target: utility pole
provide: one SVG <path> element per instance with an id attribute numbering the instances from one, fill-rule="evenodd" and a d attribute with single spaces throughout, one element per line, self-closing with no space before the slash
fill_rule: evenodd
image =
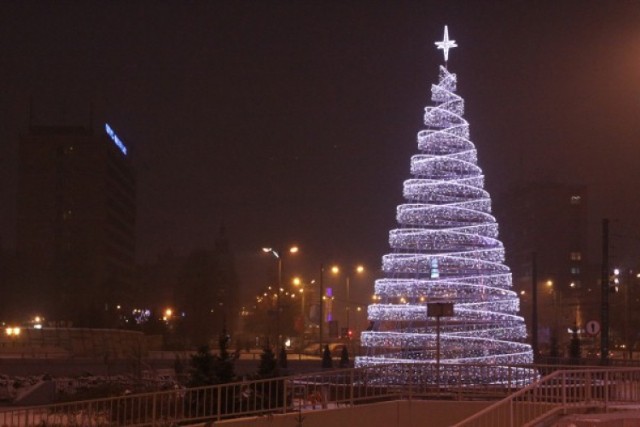
<path id="1" fill-rule="evenodd" d="M 532 256 L 532 327 L 532 346 L 534 362 L 535 364 L 539 359 L 538 326 L 538 307 L 537 264 L 537 253 L 533 251 Z"/>
<path id="2" fill-rule="evenodd" d="M 609 275 L 610 275 L 609 268 L 609 219 L 602 219 L 602 258 L 601 281 L 601 321 L 602 325 L 601 336 L 601 364 L 606 365 L 608 364 L 609 347 L 609 294 L 610 290 Z"/>
<path id="3" fill-rule="evenodd" d="M 283 284 L 282 281 L 282 255 L 277 257 L 278 265 L 278 282 L 277 299 L 276 306 L 277 304 L 276 321 L 276 327 L 277 331 L 276 335 L 277 345 L 277 351 L 279 352 L 283 344 L 281 337 L 281 316 L 282 304 L 281 306 Z M 283 253 L 279 252 L 281 254 Z"/>
<path id="4" fill-rule="evenodd" d="M 346 319 L 347 335 L 350 340 L 350 334 L 349 336 L 350 328 L 350 277 L 348 276 L 347 275 L 346 280 L 347 299 L 346 314 Z"/>
<path id="5" fill-rule="evenodd" d="M 323 301 L 324 288 L 323 281 L 324 265 L 322 262 L 320 265 L 320 275 L 319 288 L 320 288 L 319 297 L 319 351 L 321 356 L 323 353 L 323 325 L 324 321 L 323 317 L 324 315 L 323 311 L 324 299 Z"/>
<path id="6" fill-rule="evenodd" d="M 627 271 L 627 276 L 626 283 L 623 283 L 624 287 L 624 316 L 623 335 L 625 348 L 625 352 L 628 352 L 630 360 L 632 357 L 632 346 L 629 331 L 629 294 L 630 288 L 632 281 L 632 275 L 633 271 L 629 268 Z"/>
<path id="7" fill-rule="evenodd" d="M 283 286 L 283 259 L 284 253 L 283 251 L 279 251 L 271 247 L 262 247 L 262 252 L 269 253 L 275 257 L 277 261 L 278 287 L 276 294 L 277 301 L 276 302 L 276 335 L 277 349 L 281 348 L 283 344 L 281 337 L 282 337 L 281 330 L 281 317 L 282 303 L 281 305 Z M 291 246 L 288 251 L 289 253 L 294 254 L 298 252 L 298 246 Z"/>

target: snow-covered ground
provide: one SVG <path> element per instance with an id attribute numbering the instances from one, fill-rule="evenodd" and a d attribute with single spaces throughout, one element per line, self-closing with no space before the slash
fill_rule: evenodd
<path id="1" fill-rule="evenodd" d="M 145 375 L 138 380 L 130 375 L 97 376 L 88 374 L 76 377 L 62 377 L 54 378 L 49 375 L 15 376 L 0 375 L 0 405 L 11 404 L 22 397 L 40 383 L 52 380 L 55 384 L 55 401 L 64 401 L 108 397 L 106 393 L 113 395 L 119 395 L 137 392 L 157 391 L 173 389 L 180 386 L 172 372 L 155 372 L 154 375 Z"/>

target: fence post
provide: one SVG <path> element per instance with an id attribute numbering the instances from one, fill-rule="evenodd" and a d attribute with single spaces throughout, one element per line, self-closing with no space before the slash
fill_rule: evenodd
<path id="1" fill-rule="evenodd" d="M 222 386 L 218 385 L 213 389 L 217 390 L 217 420 L 220 421 L 221 419 L 221 404 Z"/>
<path id="2" fill-rule="evenodd" d="M 287 380 L 285 379 L 282 380 L 283 384 L 283 397 L 282 395 L 283 403 L 283 414 L 287 414 L 288 402 L 287 384 Z"/>
<path id="3" fill-rule="evenodd" d="M 90 424 L 93 417 L 93 406 L 90 402 L 89 407 L 89 408 L 87 412 L 87 416 Z"/>
<path id="4" fill-rule="evenodd" d="M 608 412 L 609 389 L 609 373 L 606 369 L 605 371 L 605 375 L 604 388 L 603 392 L 604 392 L 605 413 Z"/>
<path id="5" fill-rule="evenodd" d="M 155 393 L 153 394 L 152 405 L 152 426 L 156 426 L 156 412 L 157 408 L 156 407 L 156 403 L 157 393 Z"/>
<path id="6" fill-rule="evenodd" d="M 509 426 L 513 427 L 514 425 L 515 427 L 514 420 L 514 400 L 513 398 L 509 400 Z"/>
<path id="7" fill-rule="evenodd" d="M 353 408 L 354 404 L 354 380 L 355 368 L 351 368 L 350 373 L 350 404 Z"/>
<path id="8" fill-rule="evenodd" d="M 567 372 L 566 371 L 562 371 L 562 382 L 561 380 L 562 386 L 562 413 L 565 414 L 567 413 L 567 409 L 566 407 L 567 403 L 566 388 L 566 376 Z"/>

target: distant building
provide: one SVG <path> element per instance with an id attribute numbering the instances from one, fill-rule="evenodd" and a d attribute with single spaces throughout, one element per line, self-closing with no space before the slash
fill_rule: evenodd
<path id="1" fill-rule="evenodd" d="M 531 330 L 532 253 L 536 253 L 537 267 L 540 343 L 549 342 L 554 331 L 561 345 L 565 340 L 565 331 L 576 324 L 583 326 L 585 313 L 595 310 L 591 301 L 594 294 L 599 295 L 596 288 L 597 274 L 593 272 L 587 256 L 588 216 L 588 195 L 586 186 L 564 184 L 552 182 L 535 182 L 518 185 L 499 197 L 495 211 L 500 223 L 500 235 L 505 245 L 507 262 L 512 271 L 514 288 L 521 296 L 521 312 L 527 321 L 527 327 Z"/>
<path id="2" fill-rule="evenodd" d="M 136 181 L 126 146 L 107 124 L 104 129 L 98 132 L 82 127 L 32 126 L 20 137 L 17 211 L 18 215 L 16 248 L 24 272 L 15 302 L 20 301 L 16 314 L 38 313 L 56 321 L 70 321 L 79 326 L 115 326 L 118 305 L 124 304 L 133 284 L 134 274 L 136 208 Z"/>
<path id="3" fill-rule="evenodd" d="M 134 294 L 136 306 L 150 311 L 153 317 L 169 308 L 174 312 L 173 316 L 159 328 L 154 329 L 152 333 L 164 335 L 164 345 L 169 349 L 197 347 L 204 344 L 217 345 L 220 334 L 225 330 L 236 339 L 241 311 L 239 300 L 239 284 L 235 264 L 235 258 L 224 227 L 221 227 L 213 243 L 213 249 L 195 249 L 185 256 L 179 255 L 170 250 L 158 255 L 156 260 L 139 266 L 137 274 L 138 291 Z M 143 330 L 149 332 L 155 326 L 148 322 L 143 325 Z"/>
<path id="4" fill-rule="evenodd" d="M 186 257 L 179 279 L 179 285 L 174 290 L 174 295 L 177 306 L 185 315 L 183 322 L 184 334 L 189 346 L 198 346 L 209 343 L 217 344 L 220 333 L 225 329 L 230 333 L 235 333 L 240 313 L 238 280 L 235 265 L 235 261 L 225 229 L 221 227 L 215 240 L 213 250 L 203 249 L 194 250 Z"/>
<path id="5" fill-rule="evenodd" d="M 175 289 L 180 288 L 181 282 L 180 276 L 184 267 L 186 260 L 186 256 L 177 255 L 173 250 L 169 249 L 157 255 L 157 260 L 145 262 L 137 266 L 137 291 L 133 293 L 133 302 L 135 307 L 143 309 L 148 309 L 157 313 L 161 313 L 167 309 L 177 309 L 175 295 Z"/>
<path id="6" fill-rule="evenodd" d="M 5 313 L 11 308 L 19 307 L 19 304 L 12 298 L 18 294 L 19 288 L 16 278 L 18 277 L 18 266 L 17 259 L 15 255 L 15 251 L 8 251 L 1 247 L 0 248 L 0 293 L 2 296 L 2 302 L 0 305 L 0 321 L 5 321 L 10 319 L 5 318 Z"/>

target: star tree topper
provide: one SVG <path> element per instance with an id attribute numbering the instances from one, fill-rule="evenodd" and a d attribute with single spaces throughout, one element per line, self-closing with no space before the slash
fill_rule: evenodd
<path id="1" fill-rule="evenodd" d="M 435 42 L 437 49 L 441 49 L 443 50 L 445 62 L 449 61 L 448 60 L 448 53 L 450 48 L 458 47 L 458 46 L 455 41 L 456 40 L 449 40 L 448 29 L 448 28 L 445 24 L 444 31 L 444 35 L 443 40 L 439 42 Z"/>

